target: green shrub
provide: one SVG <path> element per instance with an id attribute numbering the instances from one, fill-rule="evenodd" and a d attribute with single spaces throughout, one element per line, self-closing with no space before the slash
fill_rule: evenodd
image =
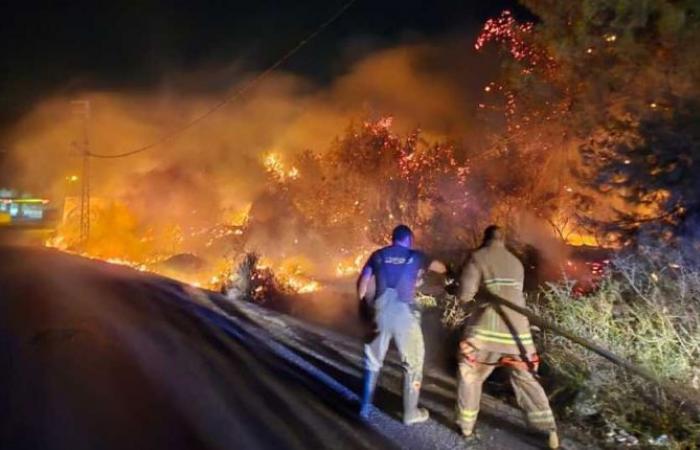
<path id="1" fill-rule="evenodd" d="M 664 249 L 643 248 L 633 254 L 617 257 L 594 291 L 586 295 L 577 295 L 571 282 L 549 284 L 541 289 L 532 305 L 541 315 L 578 335 L 591 340 L 651 371 L 661 378 L 674 381 L 696 392 L 700 390 L 700 268 L 681 254 Z M 639 437 L 642 443 L 664 434 L 670 437 L 667 448 L 696 448 L 700 430 L 697 420 L 666 399 L 663 393 L 649 383 L 574 343 L 545 331 L 541 336 L 545 360 L 553 371 L 554 377 L 561 390 L 576 393 L 566 410 L 578 418 L 596 419 L 611 427 L 625 430 Z"/>

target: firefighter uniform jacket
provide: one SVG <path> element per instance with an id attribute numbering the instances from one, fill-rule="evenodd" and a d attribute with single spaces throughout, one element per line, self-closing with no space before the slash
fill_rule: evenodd
<path id="1" fill-rule="evenodd" d="M 520 261 L 508 250 L 502 242 L 497 240 L 491 242 L 473 253 L 462 273 L 460 299 L 467 302 L 474 300 L 480 288 L 486 289 L 493 294 L 520 306 L 525 306 L 523 291 L 524 269 Z M 466 327 L 464 339 L 475 349 L 512 355 L 530 356 L 536 352 L 533 342 L 528 319 L 507 307 L 485 302 L 471 315 Z"/>

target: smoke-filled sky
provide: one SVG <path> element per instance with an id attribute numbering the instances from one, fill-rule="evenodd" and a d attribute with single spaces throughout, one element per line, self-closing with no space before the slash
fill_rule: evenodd
<path id="1" fill-rule="evenodd" d="M 71 99 L 89 99 L 93 107 L 89 127 L 90 146 L 93 152 L 112 154 L 138 148 L 187 123 L 280 57 L 339 9 L 346 2 L 172 2 L 143 1 L 137 2 L 48 2 L 44 5 L 15 2 L 3 5 L 0 40 L 2 46 L 0 133 L 0 185 L 14 184 L 38 194 L 59 198 L 68 193 L 65 178 L 81 170 L 75 144 L 81 137 L 81 120 L 71 109 Z M 354 121 L 390 114 L 395 117 L 397 132 L 420 127 L 428 139 L 470 139 L 470 132 L 480 126 L 473 117 L 483 86 L 497 70 L 496 59 L 473 51 L 473 40 L 484 20 L 509 7 L 522 17 L 530 18 L 511 1 L 470 2 L 358 1 L 337 21 L 242 99 L 230 104 L 175 139 L 144 154 L 118 160 L 93 160 L 93 195 L 137 199 L 143 215 L 182 214 L 195 209 L 220 211 L 252 201 L 263 177 L 259 156 L 272 150 L 287 155 L 307 149 L 322 151 Z"/>
<path id="2" fill-rule="evenodd" d="M 108 201 L 128 205 L 129 215 L 113 214 L 121 223 L 105 221 L 105 228 L 124 227 L 126 233 L 172 224 L 199 226 L 216 224 L 253 203 L 266 186 L 262 155 L 277 151 L 287 161 L 305 149 L 322 152 L 354 122 L 392 115 L 394 131 L 403 133 L 420 126 L 423 138 L 431 142 L 451 140 L 463 149 L 477 151 L 484 145 L 484 124 L 476 114 L 486 84 L 498 74 L 499 62 L 495 51 L 475 52 L 474 39 L 486 19 L 510 8 L 520 19 L 534 19 L 513 0 L 472 1 L 358 0 L 344 15 L 251 91 L 163 145 L 126 159 L 91 160 L 93 209 L 107 209 Z M 190 122 L 277 60 L 344 5 L 346 0 L 290 2 L 164 2 L 144 0 L 115 2 L 5 2 L 0 11 L 0 187 L 13 186 L 60 202 L 78 194 L 80 183 L 66 182 L 71 175 L 81 174 L 81 159 L 75 144 L 82 139 L 82 123 L 70 101 L 89 100 L 93 108 L 87 129 L 92 152 L 114 154 L 139 148 Z"/>
<path id="3" fill-rule="evenodd" d="M 45 1 L 2 2 L 0 9 L 0 88 L 0 126 L 14 121 L 36 101 L 49 94 L 84 89 L 117 89 L 150 90 L 158 87 L 173 74 L 194 71 L 213 65 L 235 63 L 249 70 L 257 70 L 267 66 L 341 7 L 347 0 L 270 1 L 198 1 L 170 2 L 154 0 L 104 2 L 100 1 Z M 285 65 L 284 70 L 322 81 L 329 81 L 345 71 L 353 61 L 370 51 L 445 33 L 473 31 L 483 20 L 505 8 L 518 9 L 514 1 L 499 0 L 479 1 L 468 0 L 442 1 L 392 0 L 378 2 L 358 0 L 345 15 Z M 234 80 L 219 79 L 220 87 Z M 199 85 L 198 89 L 209 90 L 213 86 Z"/>

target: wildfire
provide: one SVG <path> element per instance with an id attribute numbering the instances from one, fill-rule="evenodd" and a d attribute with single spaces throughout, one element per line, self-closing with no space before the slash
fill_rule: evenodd
<path id="1" fill-rule="evenodd" d="M 227 275 L 231 270 L 230 263 L 223 259 L 212 269 L 192 274 L 177 274 L 170 271 L 157 268 L 159 261 L 139 262 L 117 257 L 102 258 L 83 251 L 74 251 L 66 247 L 64 239 L 59 236 L 46 241 L 45 246 L 90 259 L 101 261 L 110 264 L 129 267 L 142 272 L 148 272 L 173 278 L 197 288 L 216 290 L 220 289 L 225 280 L 231 279 L 231 275 Z M 291 258 L 275 264 L 268 260 L 262 259 L 258 265 L 258 269 L 269 271 L 274 277 L 279 289 L 284 292 L 303 294 L 318 291 L 322 287 L 320 283 L 308 276 L 303 264 L 299 259 Z"/>
<path id="2" fill-rule="evenodd" d="M 336 276 L 340 278 L 353 276 L 359 274 L 360 271 L 368 255 L 369 251 L 363 251 L 354 257 L 338 262 L 336 266 Z"/>
<path id="3" fill-rule="evenodd" d="M 224 214 L 224 221 L 225 223 L 235 227 L 245 227 L 249 219 L 249 215 L 252 204 L 247 202 L 244 206 L 237 209 L 233 209 L 227 210 Z M 235 230 L 234 233 L 236 234 L 240 234 L 240 231 Z"/>
<path id="4" fill-rule="evenodd" d="M 289 258 L 275 264 L 265 258 L 261 258 L 257 268 L 271 270 L 280 288 L 284 291 L 302 294 L 318 291 L 321 287 L 320 283 L 307 275 L 308 262 L 300 258 Z"/>
<path id="5" fill-rule="evenodd" d="M 118 258 L 109 258 L 104 261 L 110 264 L 121 265 L 127 266 L 136 269 L 140 271 L 146 271 L 148 270 L 146 265 L 132 261 L 122 259 Z M 84 254 L 80 256 L 84 256 L 88 257 L 90 256 Z"/>
<path id="6" fill-rule="evenodd" d="M 317 281 L 301 279 L 296 277 L 290 276 L 281 278 L 286 282 L 287 286 L 294 290 L 296 292 L 301 294 L 314 292 L 320 290 L 320 285 Z"/>
<path id="7" fill-rule="evenodd" d="M 294 166 L 288 169 L 286 165 L 283 161 L 282 157 L 279 153 L 270 152 L 263 157 L 263 165 L 268 174 L 270 174 L 276 181 L 283 182 L 289 180 L 294 180 L 300 178 L 300 171 Z"/>
<path id="8" fill-rule="evenodd" d="M 232 272 L 232 259 L 236 252 L 245 252 L 241 243 L 248 225 L 248 215 L 251 207 L 249 203 L 238 209 L 232 209 L 222 215 L 224 222 L 213 226 L 191 227 L 184 228 L 177 225 L 166 229 L 138 228 L 132 218 L 132 214 L 126 205 L 114 202 L 96 201 L 91 205 L 92 226 L 90 239 L 81 243 L 76 210 L 77 202 L 66 201 L 65 214 L 54 235 L 45 241 L 45 246 L 91 259 L 170 277 L 198 288 L 220 290 Z M 299 259 L 288 258 L 282 261 L 266 261 L 261 265 L 268 267 L 280 291 L 288 293 L 310 293 L 321 288 L 320 283 L 307 275 L 310 264 Z M 191 247 L 200 250 L 193 254 Z M 292 172 L 289 177 L 299 176 Z M 273 157 L 271 162 L 280 161 Z"/>
<path id="9" fill-rule="evenodd" d="M 593 261 L 575 260 L 568 259 L 562 269 L 566 278 L 574 283 L 572 287 L 574 296 L 582 296 L 590 293 L 596 289 L 603 278 L 610 268 L 611 261 L 608 259 L 595 260 Z"/>
<path id="10" fill-rule="evenodd" d="M 64 238 L 61 236 L 57 236 L 49 239 L 45 242 L 45 247 L 53 248 L 68 253 L 80 256 L 89 259 L 105 262 L 110 264 L 129 267 L 141 271 L 149 271 L 148 265 L 146 264 L 133 261 L 121 258 L 102 258 L 94 256 L 86 252 L 73 251 L 66 246 Z"/>
<path id="11" fill-rule="evenodd" d="M 597 247 L 602 246 L 598 236 L 597 237 L 594 233 L 584 229 L 574 223 L 568 221 L 566 222 L 561 222 L 556 225 L 560 235 L 567 244 L 573 246 L 578 247 L 582 246 Z"/>

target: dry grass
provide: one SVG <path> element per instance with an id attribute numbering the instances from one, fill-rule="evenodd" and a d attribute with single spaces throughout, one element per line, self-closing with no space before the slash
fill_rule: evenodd
<path id="1" fill-rule="evenodd" d="M 441 322 L 447 329 L 453 331 L 459 329 L 464 323 L 469 316 L 470 311 L 457 296 L 447 294 L 442 299 L 439 305 L 441 309 Z"/>

